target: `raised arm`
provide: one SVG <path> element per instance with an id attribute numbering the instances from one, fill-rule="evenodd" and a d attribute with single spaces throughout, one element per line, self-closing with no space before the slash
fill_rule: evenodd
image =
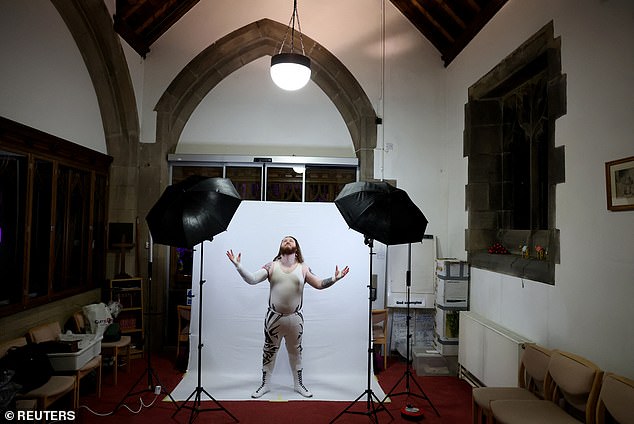
<path id="1" fill-rule="evenodd" d="M 338 266 L 336 266 L 334 275 L 335 276 L 323 279 L 313 274 L 311 270 L 306 265 L 305 281 L 310 285 L 315 288 L 320 290 L 325 289 L 331 286 L 336 282 L 346 276 L 349 271 L 349 267 L 345 266 L 343 269 L 339 270 Z"/>
<path id="2" fill-rule="evenodd" d="M 253 273 L 246 270 L 241 266 L 241 252 L 237 256 L 230 250 L 226 252 L 228 258 L 234 265 L 236 269 L 245 282 L 251 285 L 257 284 L 267 279 L 268 275 L 268 271 L 266 269 L 262 268 Z"/>

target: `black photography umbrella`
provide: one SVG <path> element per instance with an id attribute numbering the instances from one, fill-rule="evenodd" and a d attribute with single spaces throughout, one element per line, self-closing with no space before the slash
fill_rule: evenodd
<path id="1" fill-rule="evenodd" d="M 421 211 L 411 200 L 406 192 L 393 186 L 386 182 L 356 182 L 347 184 L 334 201 L 336 205 L 349 227 L 369 238 L 388 245 L 395 245 L 422 241 L 428 221 Z"/>
<path id="2" fill-rule="evenodd" d="M 175 247 L 191 248 L 200 243 L 200 273 L 198 301 L 198 345 L 197 386 L 191 394 L 177 409 L 172 416 L 173 418 L 183 407 L 191 410 L 189 423 L 193 422 L 200 412 L 211 411 L 224 411 L 237 423 L 238 419 L 233 415 L 202 387 L 201 374 L 203 303 L 203 257 L 203 242 L 212 240 L 214 236 L 226 230 L 242 200 L 229 178 L 211 178 L 193 175 L 181 182 L 168 186 L 145 218 L 154 242 Z M 217 407 L 201 409 L 202 393 L 216 403 Z M 186 405 L 191 401 L 194 405 Z"/>
<path id="3" fill-rule="evenodd" d="M 231 181 L 225 178 L 209 178 L 196 175 L 192 175 L 183 181 L 167 187 L 157 202 L 148 213 L 146 219 L 154 242 L 175 247 L 186 247 L 190 248 L 226 230 L 241 201 L 240 197 Z"/>
<path id="4" fill-rule="evenodd" d="M 372 303 L 375 299 L 375 291 L 372 287 L 372 270 L 373 240 L 378 241 L 387 245 L 393 245 L 419 242 L 423 240 L 425 231 L 428 221 L 421 211 L 411 200 L 406 192 L 393 186 L 386 182 L 356 182 L 347 184 L 336 198 L 335 203 L 339 211 L 350 228 L 364 235 L 365 241 L 369 248 L 370 259 L 369 263 L 370 275 L 368 307 L 368 346 L 367 369 L 367 389 L 336 417 L 332 420 L 331 424 L 340 418 L 344 413 L 365 415 L 378 423 L 378 412 L 385 411 L 392 417 L 391 413 L 385 408 L 384 403 L 388 396 L 381 402 L 371 388 L 371 360 L 373 352 L 372 335 Z M 408 311 L 407 321 L 408 369 L 403 378 L 407 377 L 407 395 L 412 395 L 409 388 L 409 381 L 411 376 L 409 356 L 409 301 L 410 271 L 407 272 L 408 288 L 407 305 Z M 365 411 L 353 410 L 353 406 L 366 395 Z M 431 402 L 419 386 L 423 395 L 418 396 Z"/>

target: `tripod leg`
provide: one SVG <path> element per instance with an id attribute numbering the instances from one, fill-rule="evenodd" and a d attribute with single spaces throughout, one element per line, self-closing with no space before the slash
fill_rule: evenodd
<path id="1" fill-rule="evenodd" d="M 342 416 L 346 413 L 348 413 L 351 407 L 357 403 L 362 397 L 366 395 L 367 391 L 365 391 L 354 400 L 332 420 L 330 422 L 331 424 L 333 423 Z"/>
<path id="2" fill-rule="evenodd" d="M 182 409 L 186 407 L 186 405 L 195 394 L 196 396 L 197 391 L 195 389 L 188 397 L 188 398 L 179 405 L 176 410 L 172 415 L 172 418 Z"/>
<path id="3" fill-rule="evenodd" d="M 138 394 L 137 392 L 133 392 L 133 391 L 144 377 L 146 376 L 147 372 L 147 370 L 145 370 L 130 388 L 126 395 L 122 398 L 118 404 L 114 409 L 115 411 L 119 409 L 124 404 L 126 399 L 134 395 Z"/>
<path id="4" fill-rule="evenodd" d="M 415 378 L 412 378 L 413 381 L 422 394 L 417 396 L 427 401 L 434 411 L 436 415 L 440 417 L 440 415 L 438 411 L 433 404 L 427 395 L 418 382 Z"/>
<path id="5" fill-rule="evenodd" d="M 206 394 L 210 399 L 218 405 L 218 408 L 212 409 L 213 410 L 221 410 L 227 413 L 235 422 L 239 422 L 239 420 L 232 414 L 218 401 L 210 394 L 204 389 L 202 389 L 202 392 Z"/>
<path id="6" fill-rule="evenodd" d="M 147 326 L 146 337 L 147 349 L 145 354 L 146 358 L 146 369 L 130 388 L 129 390 L 116 407 L 115 411 L 119 409 L 124 404 L 126 399 L 132 396 L 147 392 L 155 393 L 155 386 L 161 386 L 161 392 L 166 393 L 172 402 L 176 405 L 174 398 L 166 391 L 164 386 L 160 382 L 157 374 L 152 367 L 152 348 L 151 344 L 152 338 L 151 323 Z M 152 278 L 153 274 L 152 267 L 152 249 L 153 243 L 150 234 L 148 262 L 147 298 L 150 299 L 148 311 L 145 315 L 150 316 L 154 315 L 151 299 L 152 299 Z M 147 377 L 147 384 L 146 388 L 138 391 L 134 391 L 140 383 L 144 377 Z M 118 367 L 117 362 L 113 366 Z M 128 353 L 128 361 L 130 357 Z"/>
<path id="7" fill-rule="evenodd" d="M 195 396 L 193 404 L 193 406 L 191 409 L 189 420 L 188 422 L 191 424 L 195 419 L 200 411 L 201 399 L 200 393 L 201 389 L 199 386 L 193 393 Z"/>
<path id="8" fill-rule="evenodd" d="M 167 395 L 174 404 L 176 404 L 176 400 L 172 397 L 171 393 L 166 390 L 164 384 L 163 386 L 157 374 L 151 367 L 149 370 L 149 375 L 148 380 L 150 383 L 150 387 L 154 388 L 158 386 L 161 387 L 161 393 L 163 393 Z M 159 384 L 155 384 L 155 382 L 157 383 Z"/>
<path id="9" fill-rule="evenodd" d="M 330 422 L 332 424 L 343 415 L 346 413 L 352 414 L 363 415 L 373 418 L 374 422 L 378 422 L 378 417 L 377 413 L 383 410 L 393 419 L 392 415 L 382 402 L 371 389 L 371 363 L 374 350 L 372 344 L 372 306 L 373 296 L 372 281 L 368 286 L 369 291 L 368 304 L 368 331 L 367 335 L 368 339 L 367 368 L 367 387 L 365 391 L 352 402 Z M 351 408 L 367 394 L 366 407 L 366 412 L 356 411 L 352 411 Z M 370 251 L 370 277 L 372 274 L 373 240 L 366 239 L 366 243 L 369 247 Z"/>
<path id="10" fill-rule="evenodd" d="M 198 338 L 197 379 L 197 387 L 190 395 L 180 406 L 172 416 L 173 417 L 183 408 L 191 409 L 190 420 L 190 424 L 200 412 L 211 411 L 223 411 L 229 415 L 236 423 L 240 421 L 225 408 L 202 387 L 202 351 L 203 347 L 202 338 L 202 332 L 203 292 L 203 285 L 205 281 L 203 278 L 203 261 L 204 257 L 203 250 L 204 241 L 201 245 L 200 268 L 198 314 Z M 211 408 L 201 409 L 201 393 L 205 393 L 209 397 L 211 401 L 215 402 L 218 406 L 217 408 Z M 192 407 L 186 405 L 195 394 Z"/>
<path id="11" fill-rule="evenodd" d="M 409 248 L 408 270 L 406 274 L 406 326 L 407 330 L 406 341 L 407 363 L 406 371 L 392 388 L 385 396 L 384 401 L 390 396 L 394 397 L 404 395 L 417 397 L 427 401 L 439 418 L 440 414 L 411 372 L 411 360 L 410 349 L 411 341 L 410 322 L 411 318 L 410 314 L 411 294 L 411 245 L 410 243 Z M 403 380 L 404 378 L 406 382 L 405 392 L 393 393 L 396 388 Z M 419 390 L 422 394 L 412 393 L 410 389 L 410 377 Z"/>
<path id="12" fill-rule="evenodd" d="M 330 422 L 331 424 L 338 420 L 342 416 L 347 413 L 348 414 L 365 415 L 369 417 L 374 417 L 374 421 L 378 423 L 378 412 L 384 411 L 393 419 L 392 415 L 382 402 L 371 389 L 365 391 L 353 401 Z M 364 412 L 351 410 L 351 408 L 360 402 L 362 398 L 367 395 L 366 405 L 366 409 Z"/>

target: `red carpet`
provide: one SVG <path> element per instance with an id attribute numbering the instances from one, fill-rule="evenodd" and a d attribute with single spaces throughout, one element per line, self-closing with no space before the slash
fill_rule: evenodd
<path id="1" fill-rule="evenodd" d="M 117 387 L 112 384 L 112 375 L 105 370 L 101 399 L 91 392 L 83 394 L 79 403 L 98 413 L 109 413 L 125 399 L 125 405 L 135 412 L 141 408 L 140 412 L 134 413 L 122 406 L 115 413 L 107 416 L 96 416 L 84 407 L 80 408 L 76 422 L 105 424 L 142 423 L 189 423 L 191 410 L 183 408 L 172 418 L 177 406 L 170 401 L 161 401 L 163 394 L 150 407 L 141 407 L 138 395 L 125 398 L 132 386 L 145 372 L 147 364 L 146 359 L 135 359 L 132 363 L 131 372 L 119 371 Z M 392 417 L 385 411 L 378 411 L 378 423 L 407 423 L 412 422 L 401 417 L 400 410 L 408 402 L 424 410 L 424 418 L 419 422 L 431 424 L 446 423 L 471 423 L 471 388 L 466 382 L 450 376 L 432 376 L 418 377 L 413 373 L 414 376 L 441 416 L 436 415 L 427 401 L 417 397 L 397 396 L 384 404 Z M 248 401 L 221 401 L 221 405 L 242 423 L 249 424 L 313 424 L 324 424 L 330 422 L 349 406 L 351 402 L 294 401 L 288 402 Z M 154 355 L 151 360 L 154 371 L 168 391 L 176 386 L 182 375 L 174 366 L 173 356 Z M 405 362 L 393 360 L 377 377 L 386 394 L 405 373 Z M 348 411 L 359 411 L 361 415 L 345 413 L 334 422 L 340 424 L 373 422 L 367 414 L 367 394 Z M 201 423 L 231 423 L 235 422 L 226 411 L 201 411 L 194 422 Z M 156 396 L 147 392 L 142 394 L 144 404 L 149 405 Z M 140 384 L 131 392 L 140 392 L 147 384 L 147 376 L 143 376 Z M 405 378 L 392 393 L 406 392 Z M 213 402 L 202 402 L 200 409 L 219 407 Z M 414 382 L 410 380 L 410 393 L 421 394 Z M 366 387 L 359 387 L 359 395 L 365 392 Z"/>

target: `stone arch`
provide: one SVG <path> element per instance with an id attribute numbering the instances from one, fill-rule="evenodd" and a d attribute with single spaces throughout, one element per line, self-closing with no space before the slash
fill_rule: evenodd
<path id="1" fill-rule="evenodd" d="M 241 67 L 263 56 L 276 54 L 279 44 L 286 32 L 287 26 L 269 19 L 261 19 L 234 31 L 208 47 L 192 60 L 175 78 L 160 98 L 155 108 L 157 115 L 157 143 L 162 145 L 161 152 L 173 153 L 186 123 L 203 98 L 223 79 Z M 377 138 L 376 131 L 377 117 L 369 99 L 358 82 L 346 67 L 332 54 L 317 42 L 303 34 L 304 47 L 311 60 L 312 74 L 311 78 L 331 100 L 343 118 L 350 134 L 356 154 L 360 161 L 360 169 L 361 179 L 365 180 L 373 178 L 374 151 Z"/>
<path id="2" fill-rule="evenodd" d="M 121 160 L 127 161 L 123 165 L 136 165 L 136 144 L 139 140 L 139 123 L 133 87 L 126 61 L 119 39 L 112 29 L 112 20 L 106 7 L 102 1 L 52 0 L 52 3 L 64 21 L 74 39 L 83 58 L 94 87 L 100 111 L 107 150 L 114 158 L 114 165 L 121 165 Z"/>

